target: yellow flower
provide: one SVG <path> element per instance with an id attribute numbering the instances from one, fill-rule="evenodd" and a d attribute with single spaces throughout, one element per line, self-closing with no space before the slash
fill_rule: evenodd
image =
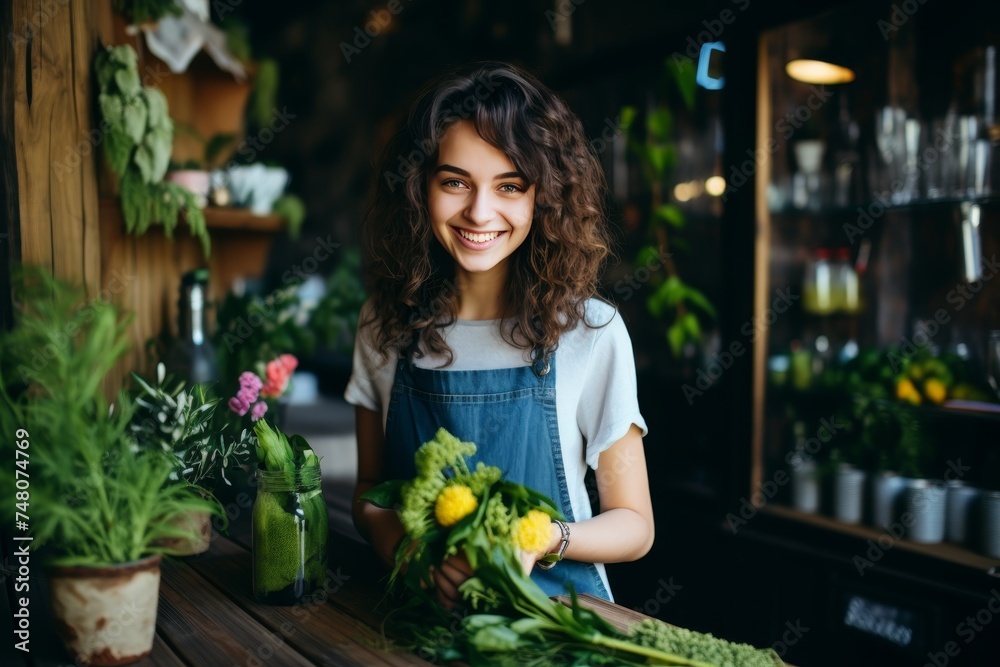
<path id="1" fill-rule="evenodd" d="M 463 518 L 477 509 L 478 501 L 469 488 L 460 484 L 452 484 L 444 488 L 439 494 L 435 503 L 435 516 L 439 524 L 445 527 L 450 527 L 456 524 Z"/>
<path id="2" fill-rule="evenodd" d="M 921 402 L 921 396 L 911 381 L 907 379 L 903 379 L 898 382 L 896 386 L 896 398 L 902 401 L 907 401 L 915 405 L 919 405 Z"/>
<path id="3" fill-rule="evenodd" d="M 927 398 L 932 402 L 936 404 L 940 404 L 945 400 L 947 393 L 947 389 L 945 385 L 941 380 L 935 379 L 928 379 L 924 385 L 924 392 Z"/>
<path id="4" fill-rule="evenodd" d="M 537 510 L 530 510 L 527 514 L 518 520 L 514 536 L 516 545 L 523 551 L 527 553 L 538 554 L 547 549 L 551 540 L 551 520 L 548 514 Z"/>

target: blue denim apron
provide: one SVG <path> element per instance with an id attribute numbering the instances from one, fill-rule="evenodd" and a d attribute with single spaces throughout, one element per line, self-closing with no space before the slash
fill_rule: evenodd
<path id="1" fill-rule="evenodd" d="M 480 461 L 501 468 L 506 478 L 533 488 L 554 500 L 568 521 L 574 521 L 562 459 L 556 408 L 555 354 L 542 357 L 531 366 L 491 370 L 438 370 L 418 368 L 402 357 L 397 364 L 386 424 L 386 479 L 409 479 L 415 475 L 414 453 L 421 444 L 432 439 L 440 426 L 462 440 L 476 442 L 477 452 L 470 462 L 470 468 Z M 548 571 L 535 567 L 530 577 L 550 596 L 570 593 L 567 584 L 571 584 L 577 593 L 586 593 L 605 599 L 611 599 L 595 565 L 578 561 L 564 560 Z"/>

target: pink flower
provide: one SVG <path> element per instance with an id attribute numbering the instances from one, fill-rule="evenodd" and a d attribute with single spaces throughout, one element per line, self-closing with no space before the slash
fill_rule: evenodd
<path id="1" fill-rule="evenodd" d="M 286 389 L 292 370 L 285 365 L 280 358 L 268 363 L 266 369 L 267 381 L 260 392 L 263 396 L 272 398 L 280 396 Z M 290 357 L 294 360 L 293 355 L 282 355 Z"/>
<path id="2" fill-rule="evenodd" d="M 258 391 L 259 392 L 263 385 L 263 383 L 259 376 L 250 371 L 244 371 L 239 378 L 239 382 L 241 389 L 246 389 L 253 393 L 255 398 Z"/>
<path id="3" fill-rule="evenodd" d="M 241 416 L 245 415 L 250 407 L 250 403 L 242 399 L 239 394 L 229 399 L 228 405 L 231 410 Z"/>
<path id="4" fill-rule="evenodd" d="M 277 359 L 287 370 L 289 374 L 297 368 L 298 364 L 298 360 L 294 355 L 290 354 L 282 354 Z"/>
<path id="5" fill-rule="evenodd" d="M 251 416 L 252 421 L 256 421 L 260 419 L 266 413 L 268 408 L 267 404 L 263 401 L 260 401 L 253 405 Z"/>

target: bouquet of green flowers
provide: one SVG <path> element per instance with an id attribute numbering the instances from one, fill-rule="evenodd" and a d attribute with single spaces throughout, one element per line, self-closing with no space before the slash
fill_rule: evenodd
<path id="1" fill-rule="evenodd" d="M 408 481 L 394 480 L 381 483 L 361 497 L 381 507 L 396 509 L 405 530 L 390 579 L 390 587 L 401 582 L 411 599 L 392 616 L 396 637 L 427 659 L 444 662 L 460 660 L 470 665 L 687 665 L 695 667 L 771 667 L 784 664 L 773 651 L 740 645 L 652 620 L 643 621 L 623 634 L 598 615 L 580 605 L 572 591 L 570 606 L 552 599 L 525 573 L 519 551 L 538 553 L 549 544 L 551 519 L 562 517 L 552 501 L 540 493 L 502 478 L 500 469 L 480 463 L 472 470 L 465 459 L 476 452 L 475 444 L 462 441 L 441 428 L 434 439 L 421 445 L 415 456 L 416 477 Z M 470 612 L 454 617 L 437 604 L 428 589 L 433 586 L 432 568 L 462 551 L 475 574 L 458 588 Z"/>

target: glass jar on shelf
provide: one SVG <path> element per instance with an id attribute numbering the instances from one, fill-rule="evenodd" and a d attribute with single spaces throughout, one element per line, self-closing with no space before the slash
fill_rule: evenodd
<path id="1" fill-rule="evenodd" d="M 833 271 L 832 289 L 833 293 L 833 309 L 851 315 L 859 313 L 862 308 L 859 276 L 851 260 L 850 248 L 842 247 L 837 249 Z"/>
<path id="2" fill-rule="evenodd" d="M 803 288 L 803 307 L 806 312 L 817 315 L 828 315 L 834 311 L 834 276 L 830 259 L 830 251 L 826 248 L 818 248 L 806 269 Z"/>

